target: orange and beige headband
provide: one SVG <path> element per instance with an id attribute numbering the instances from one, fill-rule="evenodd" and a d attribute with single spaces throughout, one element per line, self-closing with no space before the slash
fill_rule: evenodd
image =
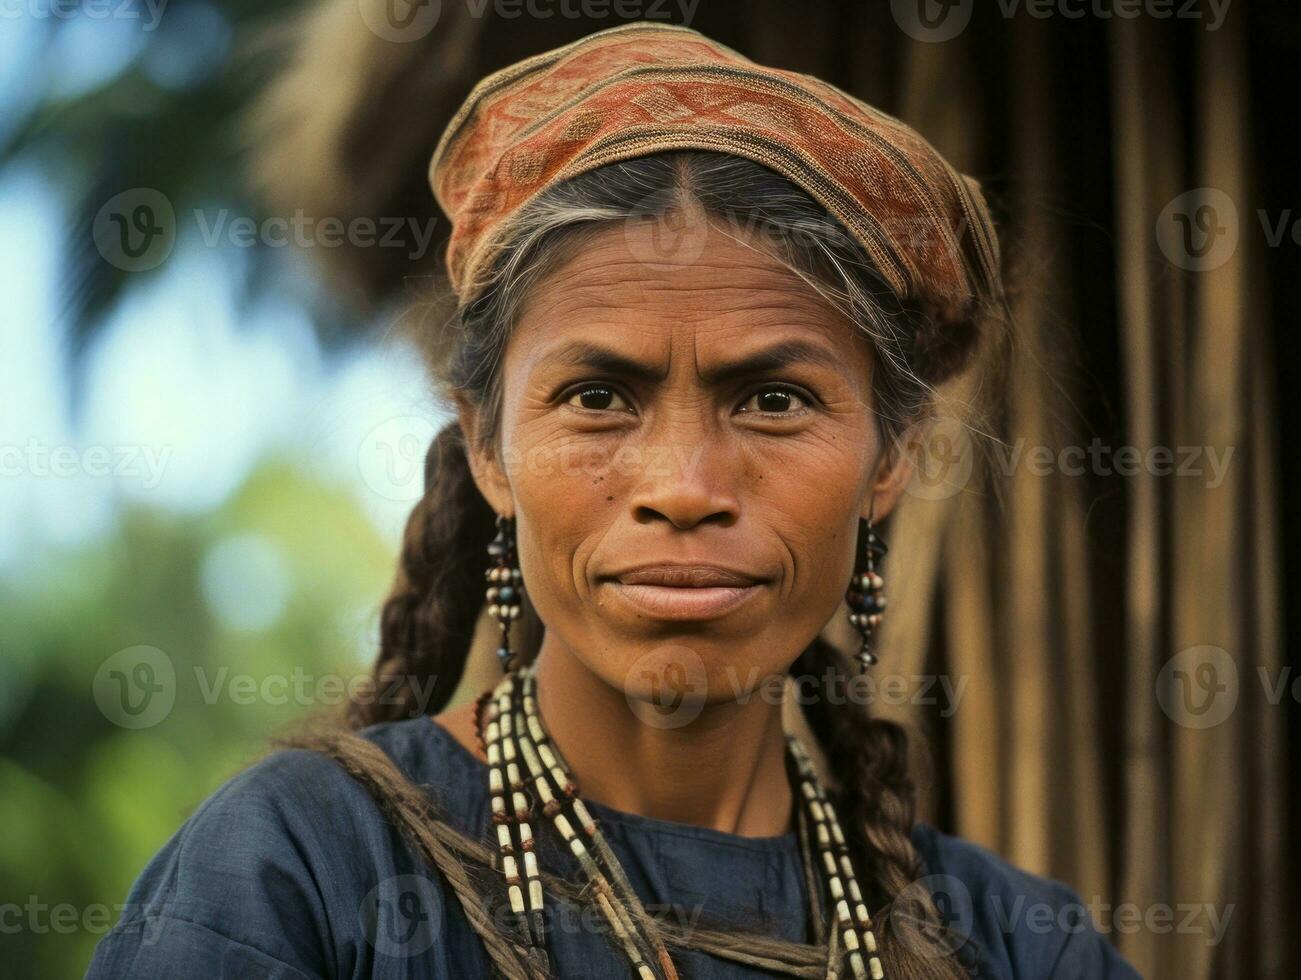
<path id="1" fill-rule="evenodd" d="M 550 186 L 609 163 L 671 150 L 710 150 L 755 160 L 788 178 L 806 191 L 855 236 L 899 297 L 914 299 L 940 323 L 964 321 L 977 304 L 1001 293 L 997 236 L 978 182 L 957 172 L 914 129 L 811 76 L 760 66 L 691 29 L 639 22 L 600 32 L 493 73 L 478 84 L 446 129 L 431 161 L 430 180 L 437 199 L 454 224 L 446 256 L 452 284 L 462 303 L 475 298 L 518 210 Z"/>

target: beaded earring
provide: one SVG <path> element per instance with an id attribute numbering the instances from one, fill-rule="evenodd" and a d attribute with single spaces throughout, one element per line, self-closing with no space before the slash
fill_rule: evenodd
<path id="1" fill-rule="evenodd" d="M 501 629 L 501 639 L 497 655 L 504 669 L 509 670 L 514 654 L 510 646 L 509 625 L 521 615 L 521 599 L 523 594 L 522 573 L 517 564 L 513 518 L 497 515 L 497 535 L 488 546 L 488 553 L 493 562 L 486 572 L 487 585 L 486 596 L 489 614 L 497 620 Z"/>
<path id="2" fill-rule="evenodd" d="M 865 542 L 845 597 L 850 610 L 849 621 L 861 635 L 861 644 L 856 656 L 861 673 L 877 663 L 877 658 L 871 646 L 875 631 L 880 625 L 887 602 L 883 591 L 884 582 L 877 570 L 877 563 L 888 551 L 887 545 L 874 530 L 870 514 L 864 523 L 865 528 L 860 525 L 860 535 Z"/>

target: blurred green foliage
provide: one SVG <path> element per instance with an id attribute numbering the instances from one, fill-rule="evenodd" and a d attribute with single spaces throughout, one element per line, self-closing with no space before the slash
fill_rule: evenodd
<path id="1" fill-rule="evenodd" d="M 0 583 L 0 935 L 6 976 L 80 977 L 103 933 L 116 921 L 132 881 L 195 806 L 231 775 L 266 751 L 271 736 L 341 702 L 343 686 L 366 676 L 378 607 L 393 570 L 394 557 L 347 489 L 324 485 L 286 462 L 267 462 L 218 510 L 188 517 L 137 506 L 125 511 L 111 534 L 77 550 L 43 554 Z M 138 644 L 161 649 L 175 667 L 175 703 L 158 723 L 134 730 L 115 724 L 94 694 L 106 658 Z M 214 557 L 228 541 L 257 542 L 263 553 L 276 556 L 284 593 L 264 622 L 253 627 L 223 617 L 222 589 L 238 605 L 241 589 L 266 590 L 265 569 L 241 578 L 238 560 L 214 575 Z"/>

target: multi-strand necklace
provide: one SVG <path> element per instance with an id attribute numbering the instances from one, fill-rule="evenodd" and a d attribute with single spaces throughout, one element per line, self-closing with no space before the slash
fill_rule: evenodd
<path id="1" fill-rule="evenodd" d="M 625 953 L 637 980 L 677 980 L 678 973 L 645 909 L 596 822 L 578 795 L 578 788 L 562 756 L 551 741 L 538 713 L 534 665 L 527 665 L 508 673 L 493 691 L 485 693 L 476 704 L 476 725 L 488 760 L 492 818 L 510 907 L 520 936 L 540 962 L 547 963 L 545 908 L 533 827 L 539 809 L 577 861 L 614 940 Z M 812 860 L 821 888 L 832 921 L 828 929 L 822 921 L 822 906 L 810 888 L 810 898 L 819 935 L 825 933 L 828 946 L 828 976 L 847 974 L 857 980 L 882 980 L 884 975 L 871 922 L 836 814 L 798 737 L 787 734 L 787 744 L 800 804 L 798 827 L 806 863 Z"/>

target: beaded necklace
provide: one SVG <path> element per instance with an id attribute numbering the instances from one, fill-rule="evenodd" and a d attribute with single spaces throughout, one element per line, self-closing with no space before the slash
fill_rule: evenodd
<path id="1" fill-rule="evenodd" d="M 537 709 L 535 664 L 511 670 L 496 687 L 476 701 L 475 722 L 488 761 L 492 816 L 511 913 L 529 953 L 546 967 L 545 908 L 532 828 L 537 806 L 578 861 L 596 905 L 638 980 L 678 980 L 677 969 L 598 825 L 581 799 L 567 764 L 549 737 Z M 809 891 L 818 937 L 828 943 L 828 977 L 841 976 L 845 971 L 856 980 L 883 980 L 884 975 L 870 918 L 850 861 L 847 845 L 834 810 L 798 737 L 787 733 L 787 747 L 800 802 L 798 825 L 806 876 L 819 878 L 835 926 L 825 929 L 815 889 Z"/>

